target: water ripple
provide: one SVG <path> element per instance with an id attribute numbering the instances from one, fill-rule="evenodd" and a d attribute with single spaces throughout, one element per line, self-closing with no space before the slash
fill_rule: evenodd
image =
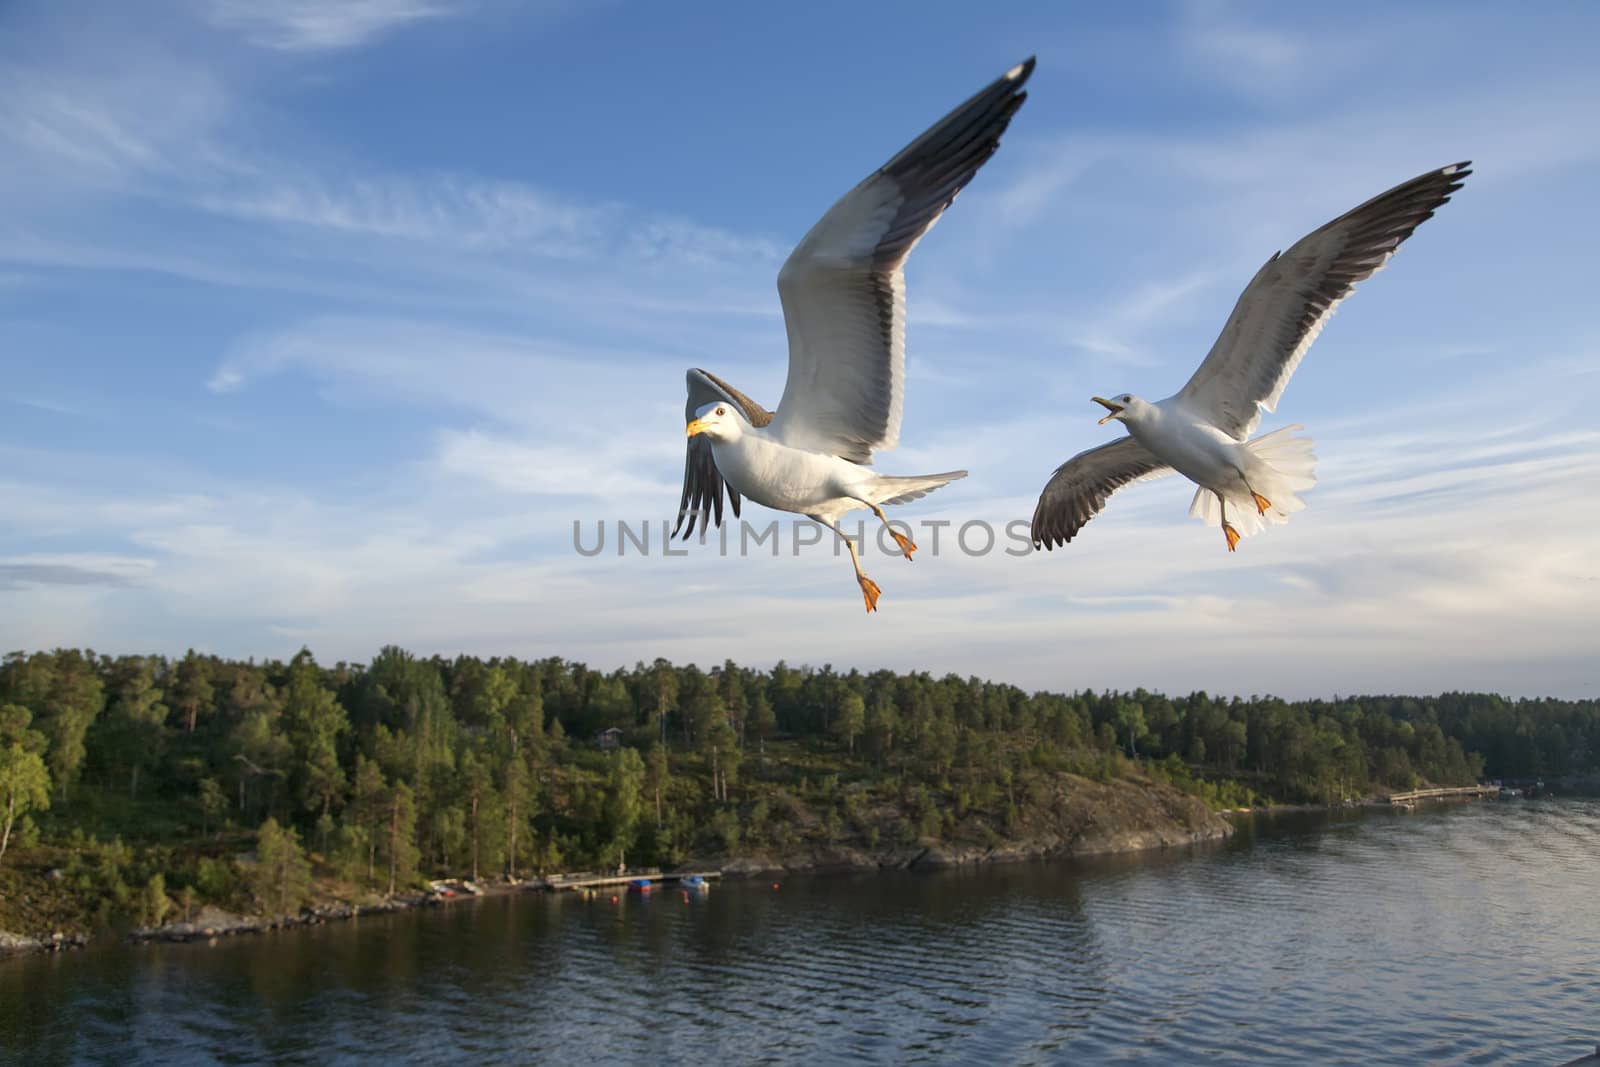
<path id="1" fill-rule="evenodd" d="M 1105 1062 L 1549 1064 L 1581 1055 L 1600 1035 L 1600 914 L 1591 894 L 1600 876 L 1600 801 L 1483 803 L 1410 814 L 1283 818 L 1249 826 L 1228 846 L 1090 863 L 1024 865 L 975 871 L 788 880 L 780 893 L 760 884 L 728 884 L 686 903 L 670 894 L 593 901 L 525 896 L 202 946 L 102 950 L 0 963 L 0 1062 L 231 1063 L 521 1062 L 721 1059 L 739 1062 Z"/>

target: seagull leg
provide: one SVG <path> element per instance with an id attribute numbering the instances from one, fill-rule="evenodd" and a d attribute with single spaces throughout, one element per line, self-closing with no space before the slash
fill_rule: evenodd
<path id="1" fill-rule="evenodd" d="M 847 539 L 846 543 L 849 548 L 858 583 L 861 589 L 866 607 L 866 611 L 870 614 L 876 610 L 877 602 L 881 594 L 881 588 L 871 579 L 862 570 L 856 550 L 852 542 Z"/>
<path id="2" fill-rule="evenodd" d="M 1243 471 L 1236 467 L 1234 468 L 1239 475 L 1242 483 L 1250 494 L 1259 514 L 1264 516 L 1271 505 L 1271 501 L 1255 491 L 1250 485 Z"/>
<path id="3" fill-rule="evenodd" d="M 850 553 L 852 562 L 868 613 L 875 612 L 878 599 L 881 595 L 881 588 L 866 575 L 861 566 L 856 548 L 853 542 L 834 522 L 830 522 L 815 515 L 809 515 L 813 520 L 820 522 L 832 529 L 844 542 Z"/>
<path id="4" fill-rule="evenodd" d="M 881 507 L 875 503 L 867 502 L 868 506 L 888 531 L 907 560 L 911 562 L 913 554 L 918 548 L 910 538 L 901 534 L 890 525 L 889 520 Z"/>
<path id="5" fill-rule="evenodd" d="M 1221 524 L 1230 554 L 1235 551 L 1241 534 L 1226 520 L 1226 501 L 1220 491 L 1217 495 L 1221 509 Z"/>

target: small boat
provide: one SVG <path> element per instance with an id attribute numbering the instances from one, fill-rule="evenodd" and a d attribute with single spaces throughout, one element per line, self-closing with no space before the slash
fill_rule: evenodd
<path id="1" fill-rule="evenodd" d="M 709 888 L 709 883 L 703 876 L 697 875 L 689 875 L 681 880 L 681 884 L 686 888 L 703 890 Z"/>
<path id="2" fill-rule="evenodd" d="M 629 883 L 629 887 L 641 893 L 649 893 L 653 887 L 652 881 L 647 878 L 634 878 Z"/>
<path id="3" fill-rule="evenodd" d="M 1520 791 L 1511 787 L 1502 787 L 1498 794 L 1500 799 L 1516 799 L 1522 796 Z"/>

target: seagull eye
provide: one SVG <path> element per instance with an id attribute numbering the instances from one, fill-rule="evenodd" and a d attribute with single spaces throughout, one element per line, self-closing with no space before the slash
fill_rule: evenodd
<path id="1" fill-rule="evenodd" d="M 726 410 L 722 407 L 718 407 L 715 412 L 716 415 L 721 416 L 726 414 Z"/>

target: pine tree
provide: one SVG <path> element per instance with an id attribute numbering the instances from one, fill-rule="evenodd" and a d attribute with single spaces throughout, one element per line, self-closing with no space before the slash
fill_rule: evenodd
<path id="1" fill-rule="evenodd" d="M 397 782 L 388 793 L 388 820 L 385 833 L 385 852 L 388 865 L 388 895 L 393 896 L 398 885 L 407 885 L 416 879 L 419 855 L 415 842 L 416 809 L 413 790 L 405 782 Z"/>
<path id="2" fill-rule="evenodd" d="M 258 831 L 257 860 L 251 883 L 252 891 L 261 905 L 277 915 L 284 915 L 298 909 L 310 893 L 310 865 L 294 830 L 280 826 L 275 819 L 267 818 Z"/>

